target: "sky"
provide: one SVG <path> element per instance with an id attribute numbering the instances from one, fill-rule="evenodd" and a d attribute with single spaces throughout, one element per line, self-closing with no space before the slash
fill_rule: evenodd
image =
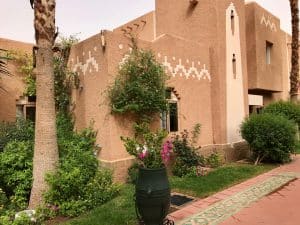
<path id="1" fill-rule="evenodd" d="M 82 40 L 100 32 L 101 29 L 111 30 L 129 21 L 150 11 L 154 10 L 155 6 L 155 0 L 56 0 L 56 24 L 59 28 L 60 34 L 67 36 L 76 34 Z M 1 5 L 0 22 L 0 37 L 26 42 L 34 43 L 33 15 L 33 11 L 28 0 L 0 0 Z M 285 31 L 291 33 L 289 0 L 251 0 L 256 2 L 276 16 L 280 18 L 281 22 L 281 28 Z M 246 0 L 248 3 L 250 0 Z"/>

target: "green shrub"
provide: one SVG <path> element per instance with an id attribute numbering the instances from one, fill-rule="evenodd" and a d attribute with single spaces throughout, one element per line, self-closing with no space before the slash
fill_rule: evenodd
<path id="1" fill-rule="evenodd" d="M 134 184 L 136 183 L 138 177 L 138 173 L 139 165 L 138 163 L 134 163 L 131 167 L 128 168 L 128 172 L 127 183 L 131 183 Z"/>
<path id="2" fill-rule="evenodd" d="M 150 115 L 167 110 L 167 102 L 165 98 L 165 82 L 167 78 L 164 68 L 160 63 L 156 61 L 154 54 L 151 51 L 141 50 L 135 46 L 120 68 L 113 84 L 108 91 L 108 95 L 110 100 L 110 104 L 112 112 L 121 114 L 130 112 L 141 116 Z"/>
<path id="3" fill-rule="evenodd" d="M 172 171 L 175 176 L 177 176 L 181 177 L 186 175 L 189 174 L 189 176 L 194 175 L 192 174 L 196 175 L 196 167 L 200 165 L 204 165 L 204 157 L 197 154 L 196 152 L 199 148 L 195 147 L 193 143 L 196 143 L 195 139 L 198 137 L 200 130 L 200 126 L 201 125 L 197 124 L 192 132 L 193 137 L 190 140 L 189 135 L 189 131 L 185 130 L 180 134 L 182 135 L 176 135 L 174 136 L 172 141 L 173 145 L 173 151 L 175 154 L 175 160 L 174 164 L 172 168 Z"/>
<path id="4" fill-rule="evenodd" d="M 50 186 L 50 190 L 45 195 L 46 202 L 58 208 L 58 212 L 60 215 L 71 216 L 76 216 L 105 202 L 112 198 L 119 189 L 112 183 L 112 177 L 111 173 L 103 168 L 99 169 L 98 161 L 95 156 L 94 147 L 96 133 L 89 127 L 78 134 L 74 133 L 71 140 L 60 139 L 59 147 L 60 149 L 60 164 L 58 169 L 55 174 L 49 174 L 46 179 Z"/>
<path id="5" fill-rule="evenodd" d="M 7 143 L 13 141 L 33 141 L 34 139 L 34 126 L 32 122 L 20 118 L 15 122 L 10 123 L 8 122 L 0 122 L 0 153 L 4 148 Z"/>
<path id="6" fill-rule="evenodd" d="M 28 141 L 12 141 L 7 144 L 3 152 L 0 152 L 0 186 L 1 188 L 9 199 L 10 203 L 9 203 L 14 209 L 19 210 L 25 209 L 27 206 L 31 188 L 32 180 L 32 166 L 33 150 L 33 146 L 32 142 Z"/>
<path id="7" fill-rule="evenodd" d="M 223 161 L 222 163 L 222 156 L 220 154 L 216 153 L 212 153 L 212 154 L 205 158 L 205 165 L 210 167 L 212 168 L 216 168 L 222 165 Z"/>
<path id="8" fill-rule="evenodd" d="M 4 210 L 4 208 L 6 205 L 8 200 L 7 199 L 5 192 L 0 188 L 0 216 Z"/>
<path id="9" fill-rule="evenodd" d="M 299 125 L 300 125 L 300 105 L 289 101 L 279 101 L 270 104 L 264 108 L 263 112 L 265 113 L 269 113 L 283 116 L 290 120 L 292 120 Z"/>
<path id="10" fill-rule="evenodd" d="M 295 142 L 295 135 L 296 131 L 295 128 L 294 123 L 282 116 L 264 113 L 265 114 L 253 115 L 246 119 L 242 124 L 241 129 L 242 137 L 248 142 L 256 160 L 256 164 L 262 160 L 265 160 L 273 162 L 286 162 L 290 160 L 290 153 L 294 152 Z"/>

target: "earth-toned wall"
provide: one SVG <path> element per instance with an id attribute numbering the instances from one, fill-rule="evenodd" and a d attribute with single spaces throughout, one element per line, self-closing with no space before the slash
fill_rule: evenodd
<path id="1" fill-rule="evenodd" d="M 18 66 L 15 62 L 8 60 L 7 62 L 10 75 L 1 75 L 0 82 L 0 121 L 9 121 L 11 122 L 16 120 L 16 101 L 23 95 L 24 89 L 24 75 L 20 74 Z M 15 41 L 6 39 L 0 38 L 0 48 L 6 50 L 15 50 L 25 52 L 31 54 L 32 50 L 32 44 Z"/>

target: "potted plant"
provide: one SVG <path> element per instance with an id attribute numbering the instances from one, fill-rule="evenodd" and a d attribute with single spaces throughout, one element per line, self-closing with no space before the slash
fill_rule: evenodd
<path id="1" fill-rule="evenodd" d="M 124 142 L 125 147 L 128 153 L 136 157 L 140 166 L 139 169 L 138 178 L 136 184 L 136 203 L 137 215 L 140 221 L 147 225 L 158 225 L 167 224 L 165 217 L 168 213 L 170 205 L 170 188 L 165 165 L 170 160 L 170 153 L 172 150 L 172 142 L 168 140 L 165 140 L 167 136 L 167 132 L 163 130 L 159 130 L 155 132 L 151 132 L 148 123 L 143 122 L 143 123 L 134 125 L 135 135 L 133 138 L 125 137 L 127 138 L 121 137 Z"/>

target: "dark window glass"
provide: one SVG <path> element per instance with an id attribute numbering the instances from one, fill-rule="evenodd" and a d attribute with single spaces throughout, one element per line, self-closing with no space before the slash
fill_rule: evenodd
<path id="1" fill-rule="evenodd" d="M 36 96 L 28 96 L 28 102 L 36 102 Z"/>
<path id="2" fill-rule="evenodd" d="M 36 111 L 34 110 L 37 108 L 33 107 L 26 107 L 26 119 L 30 120 L 34 122 L 35 120 Z"/>
<path id="3" fill-rule="evenodd" d="M 169 109 L 170 125 L 170 132 L 174 132 L 178 131 L 178 110 L 177 103 L 169 103 Z"/>

